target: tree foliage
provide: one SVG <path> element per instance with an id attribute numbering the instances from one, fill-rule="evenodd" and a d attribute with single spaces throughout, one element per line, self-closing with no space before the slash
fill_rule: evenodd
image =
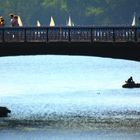
<path id="1" fill-rule="evenodd" d="M 41 24 L 45 25 L 49 25 L 50 17 L 53 16 L 57 25 L 65 25 L 68 18 L 71 15 L 72 19 L 76 25 L 102 25 L 107 24 L 105 25 L 112 24 L 131 24 L 134 12 L 136 12 L 137 16 L 137 20 L 140 15 L 140 10 L 139 6 L 140 4 L 140 0 L 27 0 L 29 1 L 21 0 L 0 0 L 0 13 L 6 20 L 8 26 L 10 20 L 8 16 L 9 16 L 9 13 L 14 13 L 21 16 L 21 17 L 25 25 L 31 26 L 35 26 L 37 20 L 40 20 Z"/>

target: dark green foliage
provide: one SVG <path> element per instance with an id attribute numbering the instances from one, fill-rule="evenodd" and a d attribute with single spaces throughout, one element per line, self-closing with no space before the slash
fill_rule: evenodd
<path id="1" fill-rule="evenodd" d="M 38 20 L 45 26 L 49 25 L 50 17 L 53 16 L 57 25 L 66 25 L 66 21 L 67 21 L 69 16 L 71 16 L 73 21 L 74 21 L 75 25 L 97 25 L 126 24 L 130 25 L 132 21 L 132 19 L 134 12 L 136 12 L 137 18 L 137 23 L 139 23 L 138 18 L 140 15 L 140 0 L 0 0 L 0 13 L 6 20 L 6 25 L 9 25 L 9 16 L 8 18 L 9 13 L 14 13 L 21 16 L 21 17 L 23 21 L 24 25 L 32 26 L 36 26 L 36 21 Z"/>

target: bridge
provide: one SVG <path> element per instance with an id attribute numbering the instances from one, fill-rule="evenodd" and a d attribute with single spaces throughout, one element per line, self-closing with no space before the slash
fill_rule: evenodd
<path id="1" fill-rule="evenodd" d="M 93 56 L 106 57 L 124 59 L 140 61 L 140 27 L 124 26 L 93 26 L 85 27 L 77 26 L 75 27 L 16 27 L 4 27 L 0 28 L 0 56 L 7 56 L 30 55 L 42 55 L 46 54 L 61 55 L 78 55 Z"/>

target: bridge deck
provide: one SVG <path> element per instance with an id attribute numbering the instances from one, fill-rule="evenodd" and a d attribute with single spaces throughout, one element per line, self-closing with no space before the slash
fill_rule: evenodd
<path id="1" fill-rule="evenodd" d="M 0 56 L 4 56 L 27 55 L 49 54 L 60 55 L 79 55 L 94 56 L 107 57 L 124 59 L 135 60 L 140 61 L 140 27 L 130 27 L 125 27 L 30 27 L 14 28 L 10 27 L 0 28 Z"/>

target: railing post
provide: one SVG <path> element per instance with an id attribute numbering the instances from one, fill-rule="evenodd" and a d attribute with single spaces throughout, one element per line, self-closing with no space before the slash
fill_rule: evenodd
<path id="1" fill-rule="evenodd" d="M 93 28 L 91 28 L 90 32 L 91 30 L 91 43 L 93 43 Z"/>
<path id="2" fill-rule="evenodd" d="M 27 42 L 27 38 L 26 27 L 24 29 L 24 42 Z"/>
<path id="3" fill-rule="evenodd" d="M 71 42 L 71 38 L 70 34 L 71 30 L 70 31 L 71 28 L 69 26 L 68 31 L 68 41 Z"/>
<path id="4" fill-rule="evenodd" d="M 48 26 L 46 29 L 46 42 L 48 43 L 49 40 L 48 35 Z"/>
<path id="5" fill-rule="evenodd" d="M 113 42 L 117 41 L 116 40 L 115 33 L 115 27 L 113 27 Z"/>
<path id="6" fill-rule="evenodd" d="M 137 27 L 133 27 L 135 28 L 134 32 L 135 38 L 135 42 L 137 42 Z"/>
<path id="7" fill-rule="evenodd" d="M 3 44 L 5 41 L 5 30 L 6 29 L 2 28 L 2 38 Z"/>
<path id="8" fill-rule="evenodd" d="M 59 31 L 59 39 L 57 40 L 62 41 L 62 37 L 61 33 L 62 35 L 62 30 L 60 26 Z"/>

